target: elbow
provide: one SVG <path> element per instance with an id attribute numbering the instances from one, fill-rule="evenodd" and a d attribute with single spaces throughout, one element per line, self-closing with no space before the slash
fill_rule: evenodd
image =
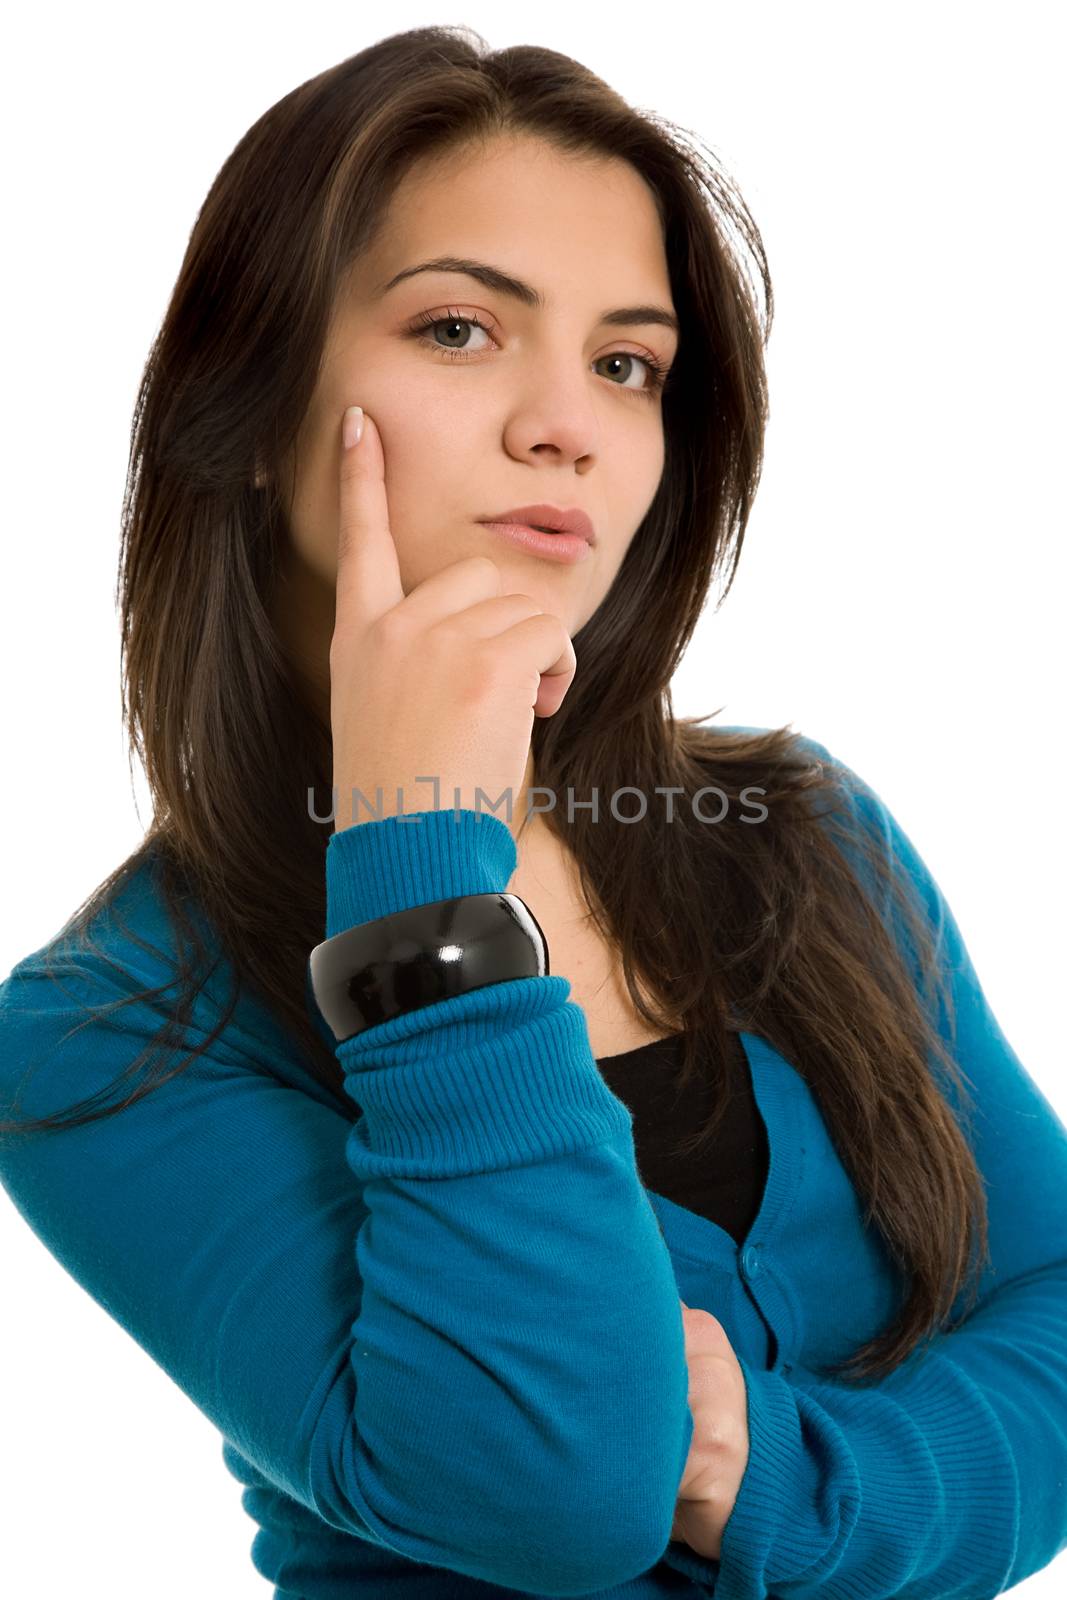
<path id="1" fill-rule="evenodd" d="M 682 1464 L 669 1483 L 662 1472 L 643 1476 L 634 1459 L 599 1460 L 592 1466 L 532 1474 L 528 1460 L 521 1464 L 504 1449 L 496 1453 L 494 1469 L 473 1479 L 469 1473 L 409 1471 L 383 1476 L 381 1460 L 366 1456 L 354 1430 L 349 1430 L 341 1460 L 334 1456 L 330 1471 L 314 1473 L 313 1509 L 331 1526 L 383 1547 L 399 1557 L 528 1594 L 549 1597 L 595 1595 L 631 1582 L 661 1560 L 669 1540 Z"/>
<path id="2" fill-rule="evenodd" d="M 541 1458 L 536 1480 L 532 1480 L 528 1456 L 520 1463 L 505 1451 L 498 1454 L 497 1489 L 493 1507 L 491 1545 L 479 1544 L 486 1563 L 475 1575 L 522 1592 L 557 1597 L 597 1594 L 629 1584 L 661 1562 L 670 1542 L 679 1488 L 695 1428 L 688 1402 L 688 1376 L 683 1360 L 674 1367 L 662 1362 L 644 1395 L 611 1408 L 613 1431 L 601 1426 L 595 1439 L 577 1437 L 557 1415 L 551 1427 L 557 1447 Z M 510 1516 L 498 1497 L 510 1488 Z"/>
<path id="3" fill-rule="evenodd" d="M 394 1410 L 379 1427 L 357 1405 L 351 1373 L 332 1390 L 313 1430 L 307 1476 L 308 1500 L 327 1523 L 403 1557 L 529 1594 L 565 1597 L 600 1593 L 629 1583 L 661 1561 L 670 1541 L 677 1496 L 694 1429 L 679 1318 L 677 1361 L 649 1361 L 625 1372 L 601 1370 L 595 1385 L 566 1403 L 534 1413 L 522 1406 L 506 1414 L 461 1409 L 447 1430 L 431 1430 Z"/>
<path id="4" fill-rule="evenodd" d="M 637 1449 L 633 1429 L 606 1442 L 582 1467 L 573 1459 L 566 1473 L 557 1457 L 553 1471 L 542 1470 L 539 1487 L 526 1479 L 526 1489 L 510 1496 L 510 1510 L 496 1499 L 492 1516 L 486 1517 L 477 1552 L 470 1551 L 465 1571 L 508 1588 L 553 1597 L 599 1594 L 631 1583 L 662 1560 L 670 1542 L 678 1491 L 693 1434 L 693 1421 L 683 1389 L 680 1413 L 676 1404 L 656 1414 L 673 1418 L 668 1437 L 661 1427 L 650 1427 L 643 1443 L 653 1446 L 647 1454 Z M 509 1475 L 502 1459 L 499 1486 L 505 1486 Z M 512 1484 L 522 1479 L 517 1469 Z"/>
<path id="5" fill-rule="evenodd" d="M 626 1504 L 621 1498 L 608 1514 L 599 1515 L 586 1504 L 581 1517 L 574 1514 L 583 1507 L 583 1498 L 578 1490 L 565 1516 L 546 1511 L 532 1523 L 512 1522 L 498 1529 L 487 1530 L 477 1549 L 469 1551 L 457 1569 L 485 1581 L 524 1593 L 554 1598 L 601 1595 L 632 1582 L 660 1561 L 669 1541 L 669 1526 L 644 1535 L 626 1515 Z"/>

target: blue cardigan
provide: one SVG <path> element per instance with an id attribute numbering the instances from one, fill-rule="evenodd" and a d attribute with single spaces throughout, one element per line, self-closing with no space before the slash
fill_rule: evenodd
<path id="1" fill-rule="evenodd" d="M 289 1037 L 245 994 L 223 1035 L 193 1065 L 115 1117 L 58 1133 L 0 1142 L 0 1180 L 26 1222 L 75 1280 L 135 1338 L 221 1432 L 224 1460 L 258 1524 L 251 1560 L 288 1600 L 599 1595 L 601 1599 L 832 1600 L 996 1595 L 1047 1565 L 1067 1543 L 1067 1130 L 1012 1050 L 989 1008 L 951 912 L 912 844 L 872 789 L 815 741 L 805 742 L 839 774 L 856 827 L 873 827 L 895 869 L 915 881 L 951 978 L 959 1028 L 953 1050 L 976 1095 L 972 1143 L 988 1189 L 991 1260 L 974 1313 L 883 1380 L 859 1389 L 815 1376 L 887 1325 L 902 1292 L 896 1269 L 870 1229 L 802 1075 L 760 1036 L 742 1036 L 771 1153 L 764 1202 L 741 1248 L 718 1225 L 644 1188 L 635 1167 L 631 1114 L 601 1078 L 567 980 L 557 974 L 493 985 L 375 1027 L 337 1049 L 354 1115 L 347 1119 L 307 1071 Z M 123 889 L 119 909 L 147 950 L 105 914 L 94 936 L 119 966 L 79 953 L 50 981 L 39 950 L 20 961 L 0 988 L 2 1114 L 38 1117 L 110 1086 L 161 1026 L 165 1001 L 139 1002 L 74 1032 L 85 1007 L 169 981 L 170 932 L 147 870 Z M 326 853 L 327 934 L 417 903 L 507 887 L 517 859 L 511 832 L 497 817 L 462 810 L 365 823 L 332 836 Z M 747 1381 L 750 1461 L 716 1562 L 669 1540 L 676 1497 L 692 1434 L 679 1298 L 723 1322 Z M 185 1046 L 208 1034 L 225 986 L 222 968 L 198 1001 Z"/>

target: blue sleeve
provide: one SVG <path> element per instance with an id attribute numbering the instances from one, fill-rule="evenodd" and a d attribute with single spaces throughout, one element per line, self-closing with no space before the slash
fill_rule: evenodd
<path id="1" fill-rule="evenodd" d="M 62 1265 L 272 1483 L 333 1526 L 411 1559 L 526 1592 L 575 1596 L 627 1581 L 656 1563 L 666 1543 L 691 1435 L 682 1321 L 672 1264 L 635 1166 L 631 1114 L 601 1078 L 567 980 L 550 975 L 487 986 L 371 1028 L 336 1050 L 346 1089 L 363 1113 L 355 1122 L 290 1082 L 229 1028 L 195 1063 L 113 1117 L 62 1131 L 0 1142 L 0 1179 L 19 1212 Z M 0 988 L 0 1092 L 4 1116 L 28 1067 L 17 1116 L 45 1116 L 110 1085 L 159 1029 L 160 1012 L 141 1002 L 71 1033 L 85 1009 L 124 992 L 106 963 L 82 954 L 51 982 L 34 956 L 18 964 Z M 332 836 L 326 858 L 328 933 L 415 903 L 506 888 L 517 858 L 509 829 L 492 814 L 461 810 L 371 821 Z M 118 947 L 137 989 L 133 944 Z"/>
<path id="2" fill-rule="evenodd" d="M 961 1325 L 920 1348 L 886 1379 L 855 1389 L 794 1367 L 788 1377 L 741 1362 L 748 1390 L 749 1463 L 715 1563 L 687 1554 L 685 1568 L 718 1600 L 845 1600 L 930 1600 L 948 1596 L 979 1600 L 998 1595 L 1048 1565 L 1067 1545 L 1067 1130 L 1006 1039 L 990 1008 L 951 910 L 911 841 L 873 790 L 822 746 L 808 741 L 838 773 L 856 824 L 875 832 L 896 870 L 907 874 L 920 894 L 936 943 L 937 960 L 950 976 L 958 1029 L 951 1043 L 942 1008 L 940 1030 L 974 1095 L 971 1144 L 987 1190 L 990 1258 L 974 1308 Z"/>

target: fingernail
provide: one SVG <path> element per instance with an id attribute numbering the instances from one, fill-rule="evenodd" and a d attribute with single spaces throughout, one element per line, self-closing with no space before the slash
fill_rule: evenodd
<path id="1" fill-rule="evenodd" d="M 363 409 L 358 406 L 350 406 L 345 410 L 343 418 L 343 442 L 346 449 L 357 445 L 361 439 L 363 428 Z"/>

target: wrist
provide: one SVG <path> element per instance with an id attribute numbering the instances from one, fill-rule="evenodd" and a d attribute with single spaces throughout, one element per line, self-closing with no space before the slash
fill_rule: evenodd
<path id="1" fill-rule="evenodd" d="M 517 862 L 516 846 L 509 827 L 492 813 L 463 808 L 411 813 L 362 822 L 333 833 L 326 851 L 327 938 L 353 927 L 417 906 L 472 895 L 505 892 Z"/>

